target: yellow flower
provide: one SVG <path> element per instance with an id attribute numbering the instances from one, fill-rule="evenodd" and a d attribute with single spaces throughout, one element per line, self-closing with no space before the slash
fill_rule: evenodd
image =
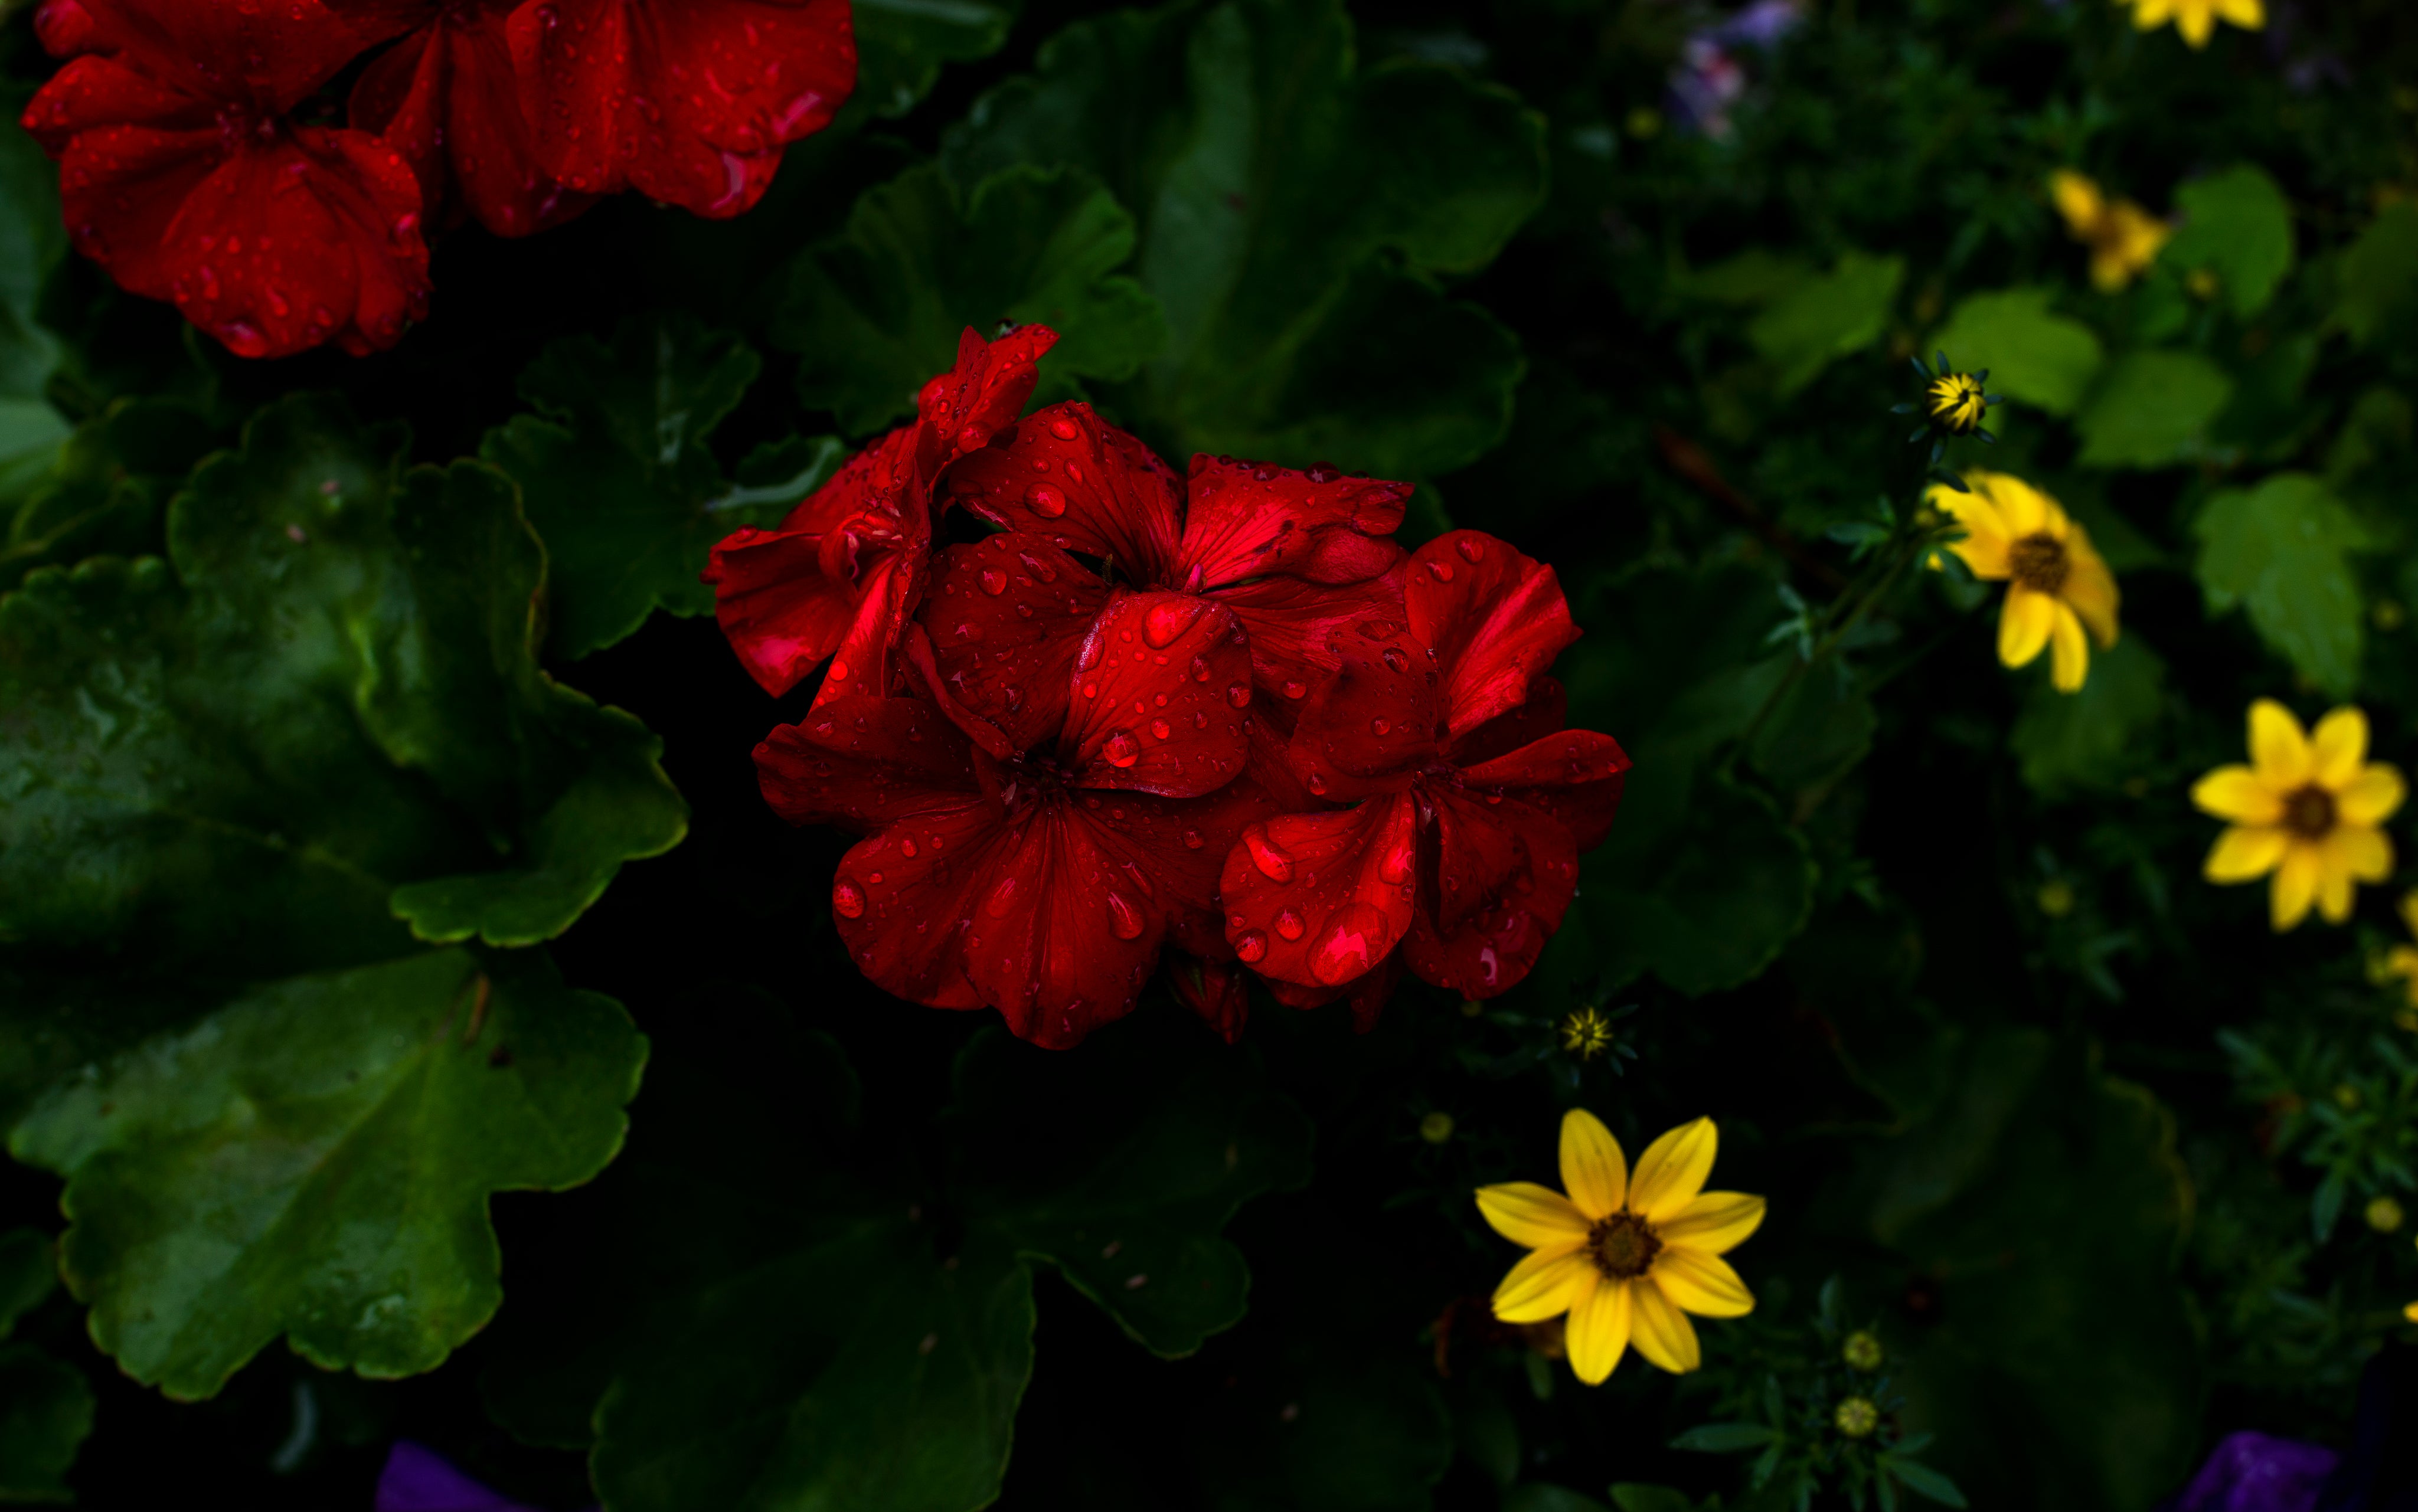
<path id="1" fill-rule="evenodd" d="M 1985 412 L 1986 397 L 1982 384 L 1974 375 L 1959 373 L 1950 373 L 1941 375 L 1931 384 L 1927 391 L 1929 414 L 1942 429 L 1957 435 L 1967 435 L 1977 429 Z"/>
<path id="2" fill-rule="evenodd" d="M 1609 1049 L 1615 1041 L 1615 1032 L 1610 1020 L 1592 1005 L 1575 1011 L 1566 1017 L 1561 1027 L 1561 1037 L 1564 1049 L 1583 1060 L 1590 1060 Z"/>
<path id="3" fill-rule="evenodd" d="M 2403 979 L 2409 1003 L 2412 1009 L 2418 1009 L 2418 945 L 2403 944 L 2393 947 L 2385 955 L 2383 972 L 2387 979 L 2397 977 Z M 2399 906 L 2405 924 L 2414 937 L 2418 937 L 2418 889 L 2406 893 Z"/>
<path id="4" fill-rule="evenodd" d="M 1844 1436 L 1853 1439 L 1868 1438 L 1877 1429 L 1881 1417 L 1876 1405 L 1868 1398 L 1852 1395 L 1839 1403 L 1834 1413 L 1834 1424 Z"/>
<path id="5" fill-rule="evenodd" d="M 2245 29 L 2257 30 L 2264 26 L 2262 0 L 2116 0 L 2133 8 L 2135 26 L 2143 31 L 2151 30 L 2172 20 L 2189 45 L 2196 50 L 2205 47 L 2219 18 Z"/>
<path id="6" fill-rule="evenodd" d="M 2073 170 L 2059 170 L 2051 176 L 2051 193 L 2074 237 L 2091 249 L 2090 268 L 2093 284 L 2106 293 L 2120 289 L 2151 265 L 2172 232 L 2170 227 L 2130 200 L 2108 201 L 2096 182 Z"/>
<path id="7" fill-rule="evenodd" d="M 1699 1341 L 1686 1314 L 1729 1319 L 1750 1313 L 1755 1302 L 1730 1264 L 1719 1258 L 1750 1236 L 1764 1219 L 1762 1197 L 1702 1190 L 1714 1162 L 1719 1136 L 1710 1119 L 1700 1119 L 1662 1135 L 1646 1149 L 1631 1176 L 1619 1143 L 1593 1114 L 1574 1108 L 1563 1119 L 1559 1166 L 1568 1196 L 1534 1183 L 1484 1186 L 1476 1195 L 1483 1216 L 1498 1233 L 1532 1249 L 1505 1277 L 1492 1299 L 1495 1317 L 1508 1323 L 1541 1322 L 1567 1312 L 1566 1347 L 1573 1370 L 1588 1385 L 1604 1382 L 1631 1342 L 1649 1362 L 1674 1374 L 1694 1370 L 1702 1364 Z"/>
<path id="8" fill-rule="evenodd" d="M 2356 882 L 2380 883 L 2393 871 L 2392 843 L 2379 827 L 2402 804 L 2406 790 L 2401 773 L 2390 765 L 2366 763 L 2369 726 L 2358 708 L 2338 708 L 2322 718 L 2311 736 L 2281 703 L 2263 698 L 2253 705 L 2248 717 L 2251 765 L 2222 766 L 2204 776 L 2192 789 L 2193 802 L 2203 811 L 2230 822 L 2206 859 L 2205 877 L 2218 883 L 2246 882 L 2273 873 L 2271 899 L 2273 925 L 2278 933 L 2298 926 L 2315 902 L 2327 922 L 2340 924 L 2350 915 Z"/>
<path id="9" fill-rule="evenodd" d="M 2011 475 L 1979 472 L 1966 475 L 1970 494 L 1935 483 L 1928 493 L 1929 503 L 1965 527 L 1966 538 L 1948 546 L 1981 579 L 2009 581 L 1997 644 L 2002 664 L 2012 668 L 2028 664 L 2046 648 L 2053 648 L 2053 681 L 2061 692 L 2075 692 L 2085 684 L 2089 658 L 2085 628 L 2105 648 L 2118 641 L 2119 591 L 2113 576 L 2080 526 L 2071 521 L 2057 501 Z"/>

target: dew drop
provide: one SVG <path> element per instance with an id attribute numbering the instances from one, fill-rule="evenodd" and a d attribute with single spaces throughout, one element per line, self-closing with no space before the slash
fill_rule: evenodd
<path id="1" fill-rule="evenodd" d="M 1205 842 L 1203 837 L 1198 830 L 1186 829 L 1182 835 L 1183 842 L 1187 848 L 1195 850 L 1201 849 Z"/>
<path id="2" fill-rule="evenodd" d="M 1233 942 L 1237 957 L 1246 964 L 1256 963 L 1266 956 L 1268 942 L 1265 934 L 1261 930 L 1252 929 L 1242 932 Z"/>
<path id="3" fill-rule="evenodd" d="M 1453 579 L 1456 573 L 1450 563 L 1437 559 L 1430 559 L 1424 564 L 1432 578 L 1441 583 L 1450 583 Z"/>
<path id="4" fill-rule="evenodd" d="M 1409 664 L 1406 653 L 1399 647 L 1387 646 L 1382 653 L 1385 665 L 1398 674 L 1406 673 Z"/>
<path id="5" fill-rule="evenodd" d="M 834 912 L 844 918 L 854 919 L 862 917 L 865 910 L 866 897 L 863 889 L 849 878 L 841 878 L 835 880 L 832 892 L 832 905 Z"/>
<path id="6" fill-rule="evenodd" d="M 1163 718 L 1154 720 L 1150 726 L 1152 735 L 1156 739 L 1163 741 L 1171 738 L 1172 729 L 1169 722 Z"/>
<path id="7" fill-rule="evenodd" d="M 1153 649 L 1163 649 L 1174 642 L 1199 619 L 1202 606 L 1201 601 L 1188 598 L 1169 598 L 1153 604 L 1143 617 L 1142 637 Z"/>
<path id="8" fill-rule="evenodd" d="M 1274 924 L 1276 932 L 1283 939 L 1289 941 L 1299 940 L 1306 932 L 1306 925 L 1300 915 L 1294 909 L 1283 909 L 1277 914 Z"/>
<path id="9" fill-rule="evenodd" d="M 1079 428 L 1073 420 L 1062 416 L 1051 420 L 1048 427 L 1052 435 L 1062 440 L 1071 441 L 1077 438 L 1079 433 Z"/>
<path id="10" fill-rule="evenodd" d="M 1122 769 L 1133 767 L 1137 762 L 1140 753 L 1140 742 L 1130 731 L 1120 729 L 1111 732 L 1104 743 L 1102 753 L 1110 765 Z"/>
<path id="11" fill-rule="evenodd" d="M 1057 488 L 1045 484 L 1035 484 L 1025 494 L 1025 501 L 1033 512 L 1046 518 L 1058 518 L 1065 512 L 1066 505 L 1064 494 Z"/>
<path id="12" fill-rule="evenodd" d="M 1323 984 L 1335 986 L 1366 973 L 1391 945 L 1387 923 L 1382 911 L 1368 902 L 1355 900 L 1342 905 L 1329 917 L 1309 955 L 1310 974 Z"/>
<path id="13" fill-rule="evenodd" d="M 1238 709 L 1246 708 L 1250 702 L 1252 689 L 1247 683 L 1237 682 L 1231 685 L 1227 691 L 1227 700 L 1232 707 Z"/>
<path id="14" fill-rule="evenodd" d="M 1245 832 L 1244 844 L 1257 869 L 1266 878 L 1278 883 L 1290 883 L 1294 877 L 1295 863 L 1293 856 L 1274 841 L 1263 825 L 1253 825 Z"/>
<path id="15" fill-rule="evenodd" d="M 1007 575 L 997 568 L 984 568 L 979 574 L 978 580 L 983 590 L 990 596 L 997 597 L 1004 593 L 1008 585 Z"/>
<path id="16" fill-rule="evenodd" d="M 985 899 L 984 908 L 986 913 L 995 918 L 1005 916 L 1015 905 L 1018 882 L 1014 874 L 1002 876 Z"/>
<path id="17" fill-rule="evenodd" d="M 1285 697 L 1297 700 L 1305 697 L 1308 690 L 1305 684 L 1297 680 L 1289 680 L 1282 683 L 1280 690 Z"/>
<path id="18" fill-rule="evenodd" d="M 1121 894 L 1111 891 L 1105 894 L 1110 931 L 1120 939 L 1128 940 L 1136 939 L 1143 932 L 1144 921 L 1139 909 Z"/>
<path id="19" fill-rule="evenodd" d="M 1476 563 L 1483 558 L 1485 549 L 1482 538 L 1474 535 L 1462 535 L 1455 542 L 1456 550 L 1467 562 Z"/>
<path id="20" fill-rule="evenodd" d="M 1370 719 L 1371 734 L 1382 739 L 1389 734 L 1392 726 L 1389 719 L 1380 716 Z"/>

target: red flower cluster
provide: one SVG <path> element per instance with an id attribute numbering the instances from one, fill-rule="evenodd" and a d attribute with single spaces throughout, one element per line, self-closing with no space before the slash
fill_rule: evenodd
<path id="1" fill-rule="evenodd" d="M 936 1007 L 998 1009 L 1019 1036 L 1061 1047 L 1127 1012 L 1171 942 L 1176 993 L 1231 1039 L 1244 1025 L 1247 967 L 1282 1001 L 1306 1008 L 1346 998 L 1366 1028 L 1402 970 L 1481 1000 L 1509 989 L 1533 965 L 1573 898 L 1579 856 L 1608 832 L 1629 760 L 1609 736 L 1564 729 L 1564 699 L 1547 668 L 1577 634 L 1552 571 L 1483 533 L 1457 530 L 1408 554 L 1395 541 L 1409 485 L 1199 456 L 1186 479 L 1078 402 L 1018 417 L 1054 333 L 1028 326 L 990 344 L 968 331 L 955 370 L 925 387 L 915 419 L 866 450 L 773 530 L 742 529 L 715 547 L 709 572 L 724 630 L 753 676 L 779 695 L 831 660 L 806 718 L 775 730 L 755 754 L 767 800 L 792 823 L 831 822 L 864 836 L 843 859 L 831 895 L 838 930 L 865 974 L 892 993 Z M 936 544 L 936 525 L 953 506 L 999 529 L 968 543 Z"/>
<path id="2" fill-rule="evenodd" d="M 854 85 L 855 58 L 848 0 L 42 0 L 35 20 L 41 41 L 69 63 L 30 101 L 23 123 L 61 163 L 64 215 L 74 243 L 132 293 L 167 301 L 241 356 L 281 357 L 332 340 L 355 354 L 390 346 L 427 309 L 427 227 L 474 218 L 501 236 L 522 236 L 566 221 L 601 196 L 629 188 L 711 218 L 747 210 L 769 185 L 784 146 L 825 126 Z M 311 103 L 328 83 L 371 49 L 391 41 L 352 84 L 346 126 L 312 119 Z"/>

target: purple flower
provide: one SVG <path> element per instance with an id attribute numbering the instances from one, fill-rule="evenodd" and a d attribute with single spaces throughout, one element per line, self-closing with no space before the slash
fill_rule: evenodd
<path id="1" fill-rule="evenodd" d="M 2316 1444 L 2245 1431 L 2231 1434 L 2222 1440 L 2170 1512 L 2312 1512 L 2323 1484 L 2339 1463 L 2335 1452 Z"/>
<path id="2" fill-rule="evenodd" d="M 1803 22 L 1803 0 L 1758 0 L 1723 21 L 1699 28 L 1689 36 L 1669 78 L 1670 112 L 1683 129 L 1693 129 L 1716 140 L 1725 140 L 1731 133 L 1730 109 L 1746 91 L 1746 76 L 1730 51 L 1741 45 L 1771 50 Z"/>
<path id="3" fill-rule="evenodd" d="M 476 1482 L 429 1448 L 407 1441 L 398 1441 L 393 1446 L 375 1490 L 375 1512 L 533 1512 Z"/>

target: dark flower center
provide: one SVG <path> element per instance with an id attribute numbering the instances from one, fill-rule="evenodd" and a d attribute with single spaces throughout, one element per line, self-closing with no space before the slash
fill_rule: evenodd
<path id="1" fill-rule="evenodd" d="M 2038 592 L 2055 594 L 2061 588 L 2069 574 L 2070 565 L 2064 544 L 2043 531 L 2020 538 L 2012 543 L 2009 554 L 2011 576 L 2017 585 Z"/>
<path id="2" fill-rule="evenodd" d="M 2284 822 L 2287 828 L 2304 837 L 2319 838 L 2330 833 L 2336 825 L 2337 812 L 2334 794 L 2313 783 L 2297 789 L 2285 801 Z"/>
<path id="3" fill-rule="evenodd" d="M 1637 1215 L 1623 1209 L 1598 1222 L 1590 1231 L 1586 1249 L 1601 1274 L 1615 1279 L 1630 1279 L 1646 1274 L 1662 1245 L 1650 1225 Z"/>

